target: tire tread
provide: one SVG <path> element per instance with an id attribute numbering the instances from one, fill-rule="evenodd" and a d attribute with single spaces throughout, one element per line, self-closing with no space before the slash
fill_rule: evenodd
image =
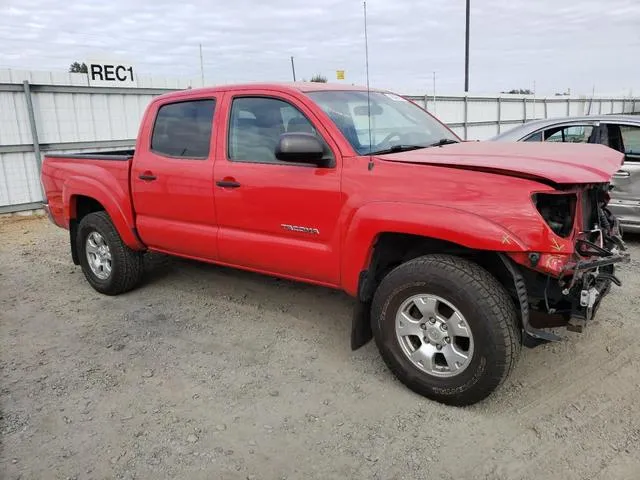
<path id="1" fill-rule="evenodd" d="M 514 303 L 505 288 L 491 273 L 472 261 L 451 255 L 435 254 L 415 258 L 395 268 L 384 278 L 375 294 L 372 309 L 372 318 L 376 341 L 385 362 L 395 375 L 407 386 L 418 393 L 448 404 L 461 406 L 475 403 L 483 399 L 504 382 L 514 369 L 521 350 L 521 335 L 517 319 L 517 314 Z M 397 286 L 406 283 L 407 279 L 413 279 L 433 270 L 455 277 L 460 283 L 460 288 L 472 293 L 474 303 L 490 311 L 490 316 L 496 320 L 492 327 L 498 334 L 497 348 L 501 350 L 499 357 L 504 361 L 500 364 L 492 365 L 487 376 L 482 380 L 482 388 L 476 389 L 468 394 L 458 396 L 434 395 L 423 386 L 414 382 L 406 376 L 402 368 L 385 350 L 380 337 L 380 324 L 384 304 Z"/>
<path id="2" fill-rule="evenodd" d="M 101 211 L 88 214 L 81 220 L 78 230 L 78 238 L 77 247 L 80 251 L 80 257 L 84 275 L 92 286 L 101 293 L 108 295 L 117 295 L 131 290 L 139 284 L 143 275 L 143 253 L 132 250 L 124 243 L 106 211 Z M 110 248 L 114 265 L 119 265 L 112 271 L 113 279 L 109 284 L 105 285 L 96 282 L 84 266 L 84 245 L 82 236 L 85 229 L 93 227 L 105 236 Z"/>

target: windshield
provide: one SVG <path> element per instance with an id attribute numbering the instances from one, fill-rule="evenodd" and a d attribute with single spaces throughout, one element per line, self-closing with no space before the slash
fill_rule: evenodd
<path id="1" fill-rule="evenodd" d="M 443 144 L 460 141 L 455 135 L 423 110 L 411 102 L 395 94 L 379 92 L 370 92 L 371 116 L 371 145 L 370 143 L 367 91 L 317 91 L 307 93 L 330 117 L 357 153 L 363 155 L 374 153 L 390 153 L 394 151 L 427 147 L 438 143 Z"/>

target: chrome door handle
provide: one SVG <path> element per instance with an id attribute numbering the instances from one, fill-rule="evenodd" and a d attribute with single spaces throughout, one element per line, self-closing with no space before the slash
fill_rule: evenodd
<path id="1" fill-rule="evenodd" d="M 630 173 L 628 171 L 620 170 L 621 171 L 617 171 L 613 176 L 615 178 L 625 178 L 630 177 Z"/>

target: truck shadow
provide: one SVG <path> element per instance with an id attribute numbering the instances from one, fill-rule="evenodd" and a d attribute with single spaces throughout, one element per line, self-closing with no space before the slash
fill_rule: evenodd
<path id="1" fill-rule="evenodd" d="M 260 321 L 262 331 L 287 332 L 271 336 L 279 342 L 290 342 L 294 338 L 333 368 L 349 369 L 364 383 L 373 383 L 363 391 L 380 387 L 422 400 L 397 381 L 381 360 L 373 342 L 353 353 L 349 345 L 353 300 L 340 291 L 271 277 L 255 273 L 162 255 L 150 255 L 145 262 L 147 273 L 142 290 L 148 290 L 149 300 L 171 296 L 176 305 L 204 312 L 205 319 L 213 302 L 224 312 L 238 310 L 247 326 Z M 630 284 L 614 291 L 605 301 L 597 319 L 591 323 L 583 334 L 573 334 L 562 330 L 563 341 L 523 349 L 522 356 L 513 374 L 498 391 L 486 401 L 469 409 L 478 413 L 503 415 L 506 410 L 515 412 L 524 404 L 533 409 L 546 390 L 557 390 L 560 397 L 567 396 L 573 385 L 582 390 L 582 381 L 575 383 L 573 377 L 579 371 L 582 376 L 592 372 L 604 376 L 607 371 L 599 366 L 609 355 L 606 347 L 618 340 L 628 319 L 624 316 L 625 289 L 634 288 L 634 280 Z M 210 317 L 214 330 L 229 328 L 229 318 L 219 315 Z M 625 239 L 634 255 L 640 246 L 640 235 L 627 235 Z M 604 345 L 599 345 L 596 355 L 593 349 L 601 337 L 604 329 L 613 332 L 613 338 Z M 622 274 L 626 281 L 631 267 L 625 266 Z M 564 365 L 560 370 L 550 365 Z"/>
<path id="2" fill-rule="evenodd" d="M 150 254 L 145 257 L 145 278 L 141 289 L 149 289 L 157 286 L 170 287 L 172 291 L 188 293 L 192 295 L 207 297 L 212 300 L 255 309 L 271 318 L 292 317 L 294 321 L 312 324 L 311 328 L 320 329 L 323 335 L 337 336 L 341 344 L 349 347 L 353 300 L 343 292 L 324 287 L 301 283 L 237 269 L 159 254 Z"/>

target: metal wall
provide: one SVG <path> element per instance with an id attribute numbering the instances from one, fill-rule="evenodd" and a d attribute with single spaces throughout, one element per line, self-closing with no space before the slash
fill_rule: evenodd
<path id="1" fill-rule="evenodd" d="M 0 213 L 31 209 L 39 205 L 43 198 L 39 176 L 40 157 L 48 152 L 63 153 L 75 153 L 133 147 L 140 120 L 148 103 L 155 95 L 196 85 L 196 80 L 137 77 L 134 87 L 119 88 L 115 87 L 89 87 L 87 76 L 83 74 L 0 70 Z"/>
<path id="2" fill-rule="evenodd" d="M 550 97 L 536 97 L 529 95 L 509 95 L 505 94 L 493 97 L 468 95 L 439 97 L 435 99 L 431 96 L 408 96 L 414 101 L 427 109 L 450 127 L 462 138 L 470 140 L 485 140 L 529 120 L 559 117 L 606 114 L 636 113 L 640 111 L 640 99 L 601 97 L 595 98 L 558 96 Z"/>
<path id="3" fill-rule="evenodd" d="M 83 74 L 0 70 L 0 213 L 4 213 L 38 208 L 43 198 L 39 177 L 40 157 L 48 152 L 68 153 L 126 148 L 134 145 L 140 120 L 149 101 L 158 94 L 199 85 L 199 79 L 174 79 L 137 77 L 135 87 L 89 87 L 87 76 Z M 536 98 L 529 96 L 505 95 L 497 97 L 455 96 L 439 97 L 409 96 L 445 122 L 462 137 L 468 139 L 485 139 L 527 120 L 538 118 L 587 114 L 590 108 L 591 114 L 632 112 L 640 110 L 640 100 L 616 98 L 597 98 L 593 99 L 560 97 Z"/>

